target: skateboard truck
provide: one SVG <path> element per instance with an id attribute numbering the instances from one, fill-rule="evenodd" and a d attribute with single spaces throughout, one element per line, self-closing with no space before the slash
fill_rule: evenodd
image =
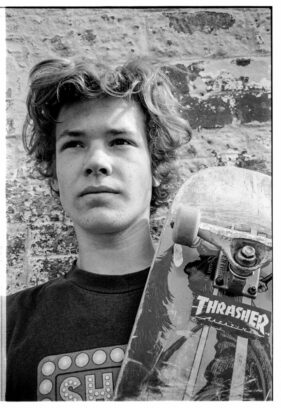
<path id="1" fill-rule="evenodd" d="M 187 208 L 181 205 L 178 209 L 173 226 L 173 239 L 175 243 L 186 245 L 190 247 L 199 246 L 202 239 L 215 246 L 220 253 L 214 279 L 214 286 L 237 296 L 256 297 L 258 289 L 261 268 L 271 257 L 272 241 L 268 237 L 255 233 L 251 233 L 200 222 L 200 210 L 196 208 Z"/>

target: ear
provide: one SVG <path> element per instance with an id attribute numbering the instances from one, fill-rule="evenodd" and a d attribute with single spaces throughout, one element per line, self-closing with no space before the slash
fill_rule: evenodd
<path id="1" fill-rule="evenodd" d="M 152 178 L 152 186 L 155 187 L 159 187 L 160 186 L 160 182 L 154 175 Z"/>
<path id="2" fill-rule="evenodd" d="M 57 176 L 56 171 L 56 159 L 55 150 L 53 153 L 51 165 L 51 177 L 49 180 L 49 184 L 52 190 L 59 195 L 59 188 Z"/>
<path id="3" fill-rule="evenodd" d="M 58 182 L 57 178 L 52 178 L 50 182 L 50 183 L 52 190 L 53 190 L 57 193 L 59 194 L 59 189 Z"/>

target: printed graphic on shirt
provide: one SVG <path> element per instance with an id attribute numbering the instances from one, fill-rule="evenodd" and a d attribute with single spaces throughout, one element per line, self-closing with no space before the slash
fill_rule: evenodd
<path id="1" fill-rule="evenodd" d="M 114 389 L 124 356 L 126 347 L 125 345 L 118 345 L 118 346 L 98 348 L 71 353 L 49 356 L 41 360 L 38 366 L 37 383 L 37 399 L 40 401 L 101 401 L 112 400 Z"/>

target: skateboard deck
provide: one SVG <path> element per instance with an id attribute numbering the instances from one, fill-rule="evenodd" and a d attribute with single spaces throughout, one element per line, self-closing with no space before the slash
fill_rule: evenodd
<path id="1" fill-rule="evenodd" d="M 143 295 L 115 389 L 114 400 L 272 400 L 272 326 L 271 197 L 271 177 L 257 172 L 228 166 L 201 170 L 185 182 L 176 196 L 164 226 Z"/>
<path id="2" fill-rule="evenodd" d="M 6 376 L 6 296 L 1 294 L 0 295 L 0 347 L 1 345 L 0 354 L 1 352 L 0 361 L 0 401 L 4 401 L 5 399 Z"/>

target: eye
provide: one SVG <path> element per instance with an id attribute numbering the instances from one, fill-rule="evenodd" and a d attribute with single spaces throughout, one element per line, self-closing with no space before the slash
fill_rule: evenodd
<path id="1" fill-rule="evenodd" d="M 113 146 L 115 145 L 119 146 L 124 145 L 132 145 L 133 143 L 132 141 L 126 138 L 121 137 L 123 138 L 117 138 L 112 140 L 110 144 Z"/>
<path id="2" fill-rule="evenodd" d="M 67 142 L 62 145 L 61 150 L 63 150 L 71 148 L 79 148 L 84 147 L 83 143 L 81 141 L 77 140 L 71 140 Z"/>

